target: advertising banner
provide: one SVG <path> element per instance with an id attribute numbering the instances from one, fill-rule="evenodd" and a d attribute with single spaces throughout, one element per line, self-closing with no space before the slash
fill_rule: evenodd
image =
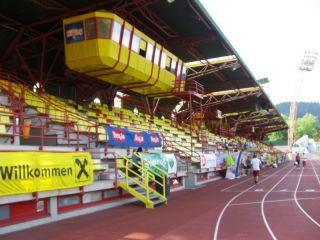
<path id="1" fill-rule="evenodd" d="M 0 196 L 35 192 L 68 188 L 77 187 L 91 184 L 93 181 L 93 169 L 91 157 L 90 153 L 80 152 L 65 153 L 45 152 L 0 152 Z"/>
<path id="2" fill-rule="evenodd" d="M 158 153 L 152 154 L 144 153 L 140 153 L 140 156 L 144 159 L 160 168 L 165 171 L 169 174 L 176 174 L 177 170 L 177 161 L 174 154 L 166 153 Z M 153 170 L 157 172 L 154 168 Z"/>
<path id="3" fill-rule="evenodd" d="M 67 24 L 65 26 L 65 35 L 66 43 L 72 43 L 82 41 L 84 40 L 84 31 L 83 22 L 81 21 L 79 22 L 78 22 Z"/>
<path id="4" fill-rule="evenodd" d="M 161 138 L 159 134 L 158 133 L 138 132 L 129 131 L 128 129 L 115 127 L 106 126 L 110 146 L 134 147 L 150 148 L 155 147 L 161 147 Z"/>
<path id="5" fill-rule="evenodd" d="M 226 156 L 225 158 L 225 153 L 221 151 L 222 152 L 217 152 L 216 155 L 216 164 L 224 164 L 225 162 Z"/>
<path id="6" fill-rule="evenodd" d="M 211 168 L 216 167 L 216 162 L 217 158 L 215 154 L 216 153 L 210 153 L 212 154 L 208 153 L 209 154 L 205 153 L 203 153 L 199 156 L 201 156 L 201 168 Z"/>

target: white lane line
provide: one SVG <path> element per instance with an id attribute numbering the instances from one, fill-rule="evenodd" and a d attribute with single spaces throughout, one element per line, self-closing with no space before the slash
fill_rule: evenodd
<path id="1" fill-rule="evenodd" d="M 315 192 L 315 190 L 313 189 L 306 189 L 305 192 Z"/>
<path id="2" fill-rule="evenodd" d="M 219 191 L 222 192 L 223 192 L 233 187 L 237 186 L 250 180 L 251 180 L 253 179 L 249 178 L 248 179 L 237 183 L 230 186 Z"/>
<path id="3" fill-rule="evenodd" d="M 271 200 L 266 200 L 265 203 L 270 203 L 283 202 L 287 202 L 294 201 L 294 198 L 287 198 L 287 199 Z M 261 201 L 257 201 L 255 202 L 248 202 L 238 203 L 230 204 L 230 206 L 235 206 L 248 205 L 261 204 Z M 315 197 L 311 198 L 298 198 L 298 200 L 316 200 L 320 199 L 320 197 Z"/>
<path id="4" fill-rule="evenodd" d="M 272 239 L 276 240 L 277 239 L 270 227 L 266 219 L 264 209 L 264 205 L 266 197 L 270 194 L 275 187 L 280 184 L 287 175 L 292 172 L 295 168 L 293 168 L 288 172 L 273 186 L 264 196 L 261 202 L 260 208 L 262 215 L 263 220 L 268 231 L 272 238 Z"/>
<path id="5" fill-rule="evenodd" d="M 279 190 L 275 190 L 271 192 L 287 193 L 293 193 L 296 191 L 294 190 L 290 190 L 283 189 Z M 313 189 L 305 189 L 307 190 L 297 191 L 297 193 L 303 193 L 308 192 L 319 193 L 320 191 L 317 191 Z M 232 193 L 239 193 L 243 191 L 238 190 L 240 191 L 236 191 L 236 190 L 234 191 L 225 191 L 229 193 L 229 192 Z M 263 191 L 259 191 L 253 190 L 251 191 L 247 191 L 248 193 L 261 192 Z"/>
<path id="6" fill-rule="evenodd" d="M 217 222 L 215 226 L 215 229 L 213 239 L 216 240 L 218 239 L 218 235 L 220 224 L 222 218 L 224 213 L 228 207 L 234 200 L 240 196 L 245 193 L 252 188 L 256 186 L 257 185 L 252 185 L 254 186 L 249 187 L 241 192 L 239 193 L 230 200 L 229 201 L 224 207 L 221 212 L 218 218 Z M 279 173 L 279 171 L 285 170 L 290 167 L 293 167 L 289 165 L 285 167 L 274 173 L 274 174 Z M 272 174 L 266 178 L 259 182 L 261 183 L 265 181 L 274 175 Z"/>
<path id="7" fill-rule="evenodd" d="M 312 166 L 312 168 L 315 174 L 317 180 L 320 186 L 320 182 L 319 177 L 316 172 L 313 164 L 313 161 L 310 161 Z"/>
<path id="8" fill-rule="evenodd" d="M 255 192 L 263 192 L 265 190 L 263 189 L 255 189 Z"/>
<path id="9" fill-rule="evenodd" d="M 300 184 L 300 183 L 304 169 L 302 169 L 299 179 L 298 184 L 297 182 L 296 190 L 294 194 L 294 197 L 296 204 L 299 208 L 313 223 L 319 227 L 320 227 L 320 224 L 315 220 L 302 208 L 297 199 L 297 190 Z"/>
<path id="10" fill-rule="evenodd" d="M 296 177 L 301 175 L 299 174 L 293 174 L 291 175 L 287 177 Z M 304 175 L 304 177 L 314 177 L 314 174 L 310 175 Z"/>

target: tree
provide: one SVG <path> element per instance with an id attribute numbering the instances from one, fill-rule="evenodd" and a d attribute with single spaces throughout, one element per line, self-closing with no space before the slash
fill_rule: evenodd
<path id="1" fill-rule="evenodd" d="M 283 130 L 281 131 L 273 132 L 269 134 L 268 133 L 267 140 L 267 141 L 272 143 L 273 142 L 287 142 L 288 138 L 288 132 L 287 130 Z M 281 114 L 286 123 L 288 123 L 288 116 L 287 116 L 283 114 Z"/>
<path id="2" fill-rule="evenodd" d="M 288 133 L 287 130 L 284 130 L 280 131 L 274 132 L 268 135 L 267 141 L 271 142 L 286 141 L 287 141 L 288 137 Z"/>
<path id="3" fill-rule="evenodd" d="M 305 114 L 301 119 L 300 117 L 297 121 L 296 132 L 296 139 L 298 139 L 302 137 L 303 135 L 307 135 L 311 138 L 316 137 L 316 139 L 319 135 L 318 131 L 319 132 L 317 120 L 317 117 L 311 114 Z"/>

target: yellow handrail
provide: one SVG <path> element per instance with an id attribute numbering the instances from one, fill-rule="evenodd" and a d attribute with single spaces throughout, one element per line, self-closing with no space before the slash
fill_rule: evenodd
<path id="1" fill-rule="evenodd" d="M 163 189 L 163 195 L 166 199 L 166 178 L 168 177 L 168 173 L 154 164 L 143 158 L 139 155 L 137 153 L 133 153 L 133 155 L 139 158 L 140 158 L 144 170 L 147 171 L 148 176 L 149 176 L 151 171 L 153 178 L 152 180 L 156 183 L 161 185 Z M 155 179 L 155 175 L 161 178 L 162 179 L 162 183 L 161 183 Z M 160 172 L 161 173 L 159 173 L 150 169 L 152 168 L 150 167 L 154 168 Z"/>
<path id="2" fill-rule="evenodd" d="M 149 195 L 150 197 L 150 192 L 151 192 L 156 195 L 163 198 L 166 198 L 166 192 L 165 190 L 166 184 L 165 180 L 168 174 L 164 171 L 155 165 L 149 162 L 145 159 L 141 158 L 141 156 L 135 155 L 141 159 L 141 165 L 136 163 L 131 159 L 126 157 L 119 153 L 115 154 L 119 156 L 126 161 L 125 168 L 126 181 L 125 182 L 127 188 L 129 188 L 129 180 L 133 181 L 135 183 L 146 190 L 146 198 L 149 202 L 150 200 Z M 149 180 L 151 180 L 162 186 L 163 190 L 163 194 L 158 193 L 157 191 L 149 187 Z M 134 166 L 141 172 L 141 176 L 133 170 L 129 168 L 129 163 L 133 166 Z M 158 173 L 149 168 L 150 165 L 161 172 L 161 174 Z M 162 178 L 162 183 L 156 180 L 154 176 L 160 176 L 158 177 Z M 138 180 L 137 180 L 133 177 L 130 176 L 129 173 L 132 173 L 140 179 Z M 140 181 L 141 178 L 144 181 Z"/>

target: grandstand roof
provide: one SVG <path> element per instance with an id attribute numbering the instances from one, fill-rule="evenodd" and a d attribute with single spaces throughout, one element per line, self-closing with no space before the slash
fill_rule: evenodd
<path id="1" fill-rule="evenodd" d="M 144 0 L 121 1 L 117 0 L 102 1 L 98 0 L 12 0 L 0 2 L 1 13 L 0 18 L 1 23 L 0 28 L 0 66 L 19 75 L 33 84 L 37 82 L 44 84 L 48 92 L 67 98 L 71 97 L 77 100 L 86 100 L 100 89 L 117 90 L 117 88 L 90 78 L 69 72 L 64 63 L 62 23 L 62 19 L 95 10 L 104 9 L 114 12 L 135 26 L 161 44 L 184 61 L 187 62 L 235 55 L 237 60 L 228 63 L 210 64 L 194 67 L 193 71 L 189 71 L 189 77 L 204 85 L 205 94 L 240 89 L 260 87 L 249 69 L 198 0 L 175 1 L 153 0 L 148 1 Z M 236 126 L 239 132 L 246 132 L 255 126 L 261 136 L 269 132 L 287 128 L 286 124 L 262 89 L 258 91 L 244 92 L 240 91 L 220 97 L 208 97 L 204 99 L 210 111 L 217 109 L 222 110 L 231 126 Z M 173 109 L 180 99 L 172 98 L 159 101 L 159 110 L 169 107 Z M 130 92 L 136 100 L 141 98 Z M 262 115 L 264 120 L 258 121 Z"/>

